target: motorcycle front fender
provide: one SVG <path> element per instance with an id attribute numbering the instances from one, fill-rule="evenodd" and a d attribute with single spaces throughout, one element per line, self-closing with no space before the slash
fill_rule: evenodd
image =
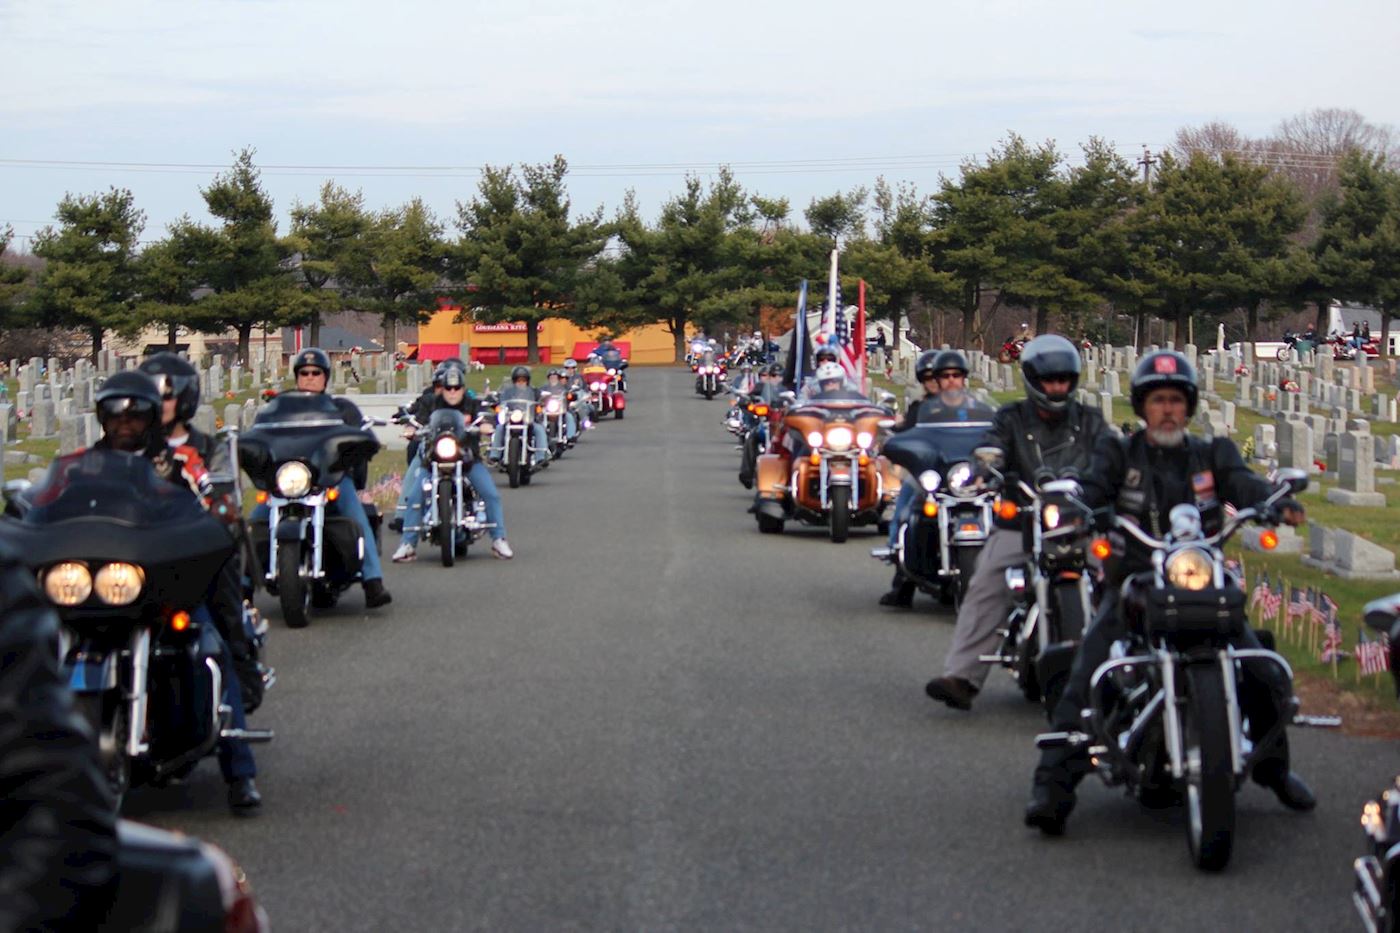
<path id="1" fill-rule="evenodd" d="M 300 542 L 305 540 L 307 536 L 307 529 L 310 519 L 305 517 L 289 518 L 279 521 L 276 531 L 276 540 L 280 542 Z"/>

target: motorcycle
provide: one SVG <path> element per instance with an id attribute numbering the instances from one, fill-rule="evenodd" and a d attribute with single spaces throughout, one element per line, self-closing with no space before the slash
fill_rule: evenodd
<path id="1" fill-rule="evenodd" d="M 1019 361 L 1023 348 L 1030 338 L 1024 337 L 1014 337 L 1005 341 L 998 354 L 998 363 L 1010 363 Z"/>
<path id="2" fill-rule="evenodd" d="M 542 412 L 542 408 L 533 397 L 495 397 L 488 397 L 496 412 L 496 431 L 504 432 L 504 440 L 499 449 L 501 460 L 498 468 L 506 472 L 511 489 L 530 484 L 532 475 L 538 469 L 537 458 L 543 451 L 533 443 L 533 429 L 536 419 Z"/>
<path id="3" fill-rule="evenodd" d="M 570 410 L 569 399 L 566 394 L 546 390 L 542 392 L 540 404 L 545 426 L 545 432 L 548 439 L 551 457 L 556 460 L 563 456 L 564 452 L 573 446 L 574 441 L 569 438 L 567 416 Z"/>
<path id="4" fill-rule="evenodd" d="M 338 485 L 347 473 L 368 460 L 379 450 L 379 442 L 367 428 L 347 425 L 329 395 L 293 391 L 279 394 L 259 412 L 253 425 L 238 438 L 238 459 L 257 489 L 257 503 L 268 506 L 268 519 L 249 522 L 255 553 L 267 556 L 261 573 L 268 592 L 277 596 L 287 627 L 300 628 L 309 624 L 309 608 L 332 608 L 343 591 L 359 581 L 365 548 L 379 548 L 380 517 L 373 503 L 363 504 L 373 531 L 373 540 L 365 541 L 355 521 L 328 509 L 339 496 Z"/>
<path id="5" fill-rule="evenodd" d="M 781 418 L 784 404 L 776 389 L 764 386 L 759 392 L 739 396 L 730 410 L 726 420 L 727 427 L 739 440 L 737 446 L 741 453 L 739 480 L 745 488 L 753 488 L 757 458 L 763 452 L 767 451 L 774 424 Z"/>
<path id="6" fill-rule="evenodd" d="M 1400 774 L 1377 800 L 1369 801 L 1362 810 L 1361 823 L 1366 839 L 1367 854 L 1354 860 L 1355 887 L 1352 899 L 1368 933 L 1393 933 L 1400 928 Z M 1400 698 L 1400 593 L 1373 601 L 1364 607 L 1363 614 L 1367 625 L 1389 636 L 1389 667 Z"/>
<path id="7" fill-rule="evenodd" d="M 723 384 L 727 378 L 727 368 L 722 359 L 707 353 L 699 362 L 695 370 L 697 375 L 695 387 L 696 394 L 704 395 L 707 400 L 711 400 L 723 388 Z"/>
<path id="8" fill-rule="evenodd" d="M 1075 478 L 1055 478 L 1047 473 L 1035 487 L 1018 480 L 1019 491 L 1030 504 L 1022 517 L 1027 565 L 1006 570 L 1006 584 L 1014 599 L 997 654 L 981 656 L 982 663 L 998 664 L 1010 671 L 1028 702 L 1042 701 L 1047 716 L 1052 714 L 1065 688 L 1077 646 L 1092 615 L 1093 585 L 1087 562 L 1092 515 L 1079 501 L 1082 489 Z M 1005 498 L 996 506 L 1001 515 L 1015 514 L 1017 507 Z"/>
<path id="9" fill-rule="evenodd" d="M 209 931 L 213 933 L 265 933 L 269 928 L 267 915 L 255 897 L 242 868 L 217 846 L 180 834 L 126 820 L 117 821 L 116 884 L 112 902 L 101 925 L 96 929 L 101 933 L 131 933 L 135 931 Z"/>
<path id="10" fill-rule="evenodd" d="M 994 492 L 976 484 L 971 459 L 973 449 L 991 425 L 985 422 L 921 423 L 889 439 L 882 448 L 883 456 L 916 480 L 923 493 L 899 528 L 894 548 L 874 548 L 871 556 L 894 564 L 905 577 L 926 592 L 959 607 L 992 525 Z"/>
<path id="11" fill-rule="evenodd" d="M 164 784 L 187 775 L 226 736 L 268 742 L 272 732 L 229 729 L 229 708 L 222 704 L 225 644 L 213 627 L 200 620 L 207 590 L 235 548 L 229 533 L 186 490 L 160 478 L 145 457 L 111 450 L 91 449 L 57 458 L 37 486 L 22 482 L 6 484 L 7 511 L 19 520 L 0 523 L 0 532 L 32 568 L 61 622 L 60 656 L 76 705 L 95 733 L 105 775 L 118 802 L 132 784 Z"/>
<path id="12" fill-rule="evenodd" d="M 890 409 L 865 401 L 840 401 L 798 405 L 787 409 L 782 419 L 786 430 L 805 440 L 809 450 L 798 458 L 776 453 L 759 455 L 757 469 L 758 501 L 753 509 L 761 533 L 781 533 L 787 520 L 796 519 L 811 525 L 826 525 L 833 543 L 845 542 L 853 525 L 880 524 L 898 486 L 891 463 L 876 452 L 877 432 L 894 426 Z"/>
<path id="13" fill-rule="evenodd" d="M 590 393 L 590 401 L 598 419 L 602 418 L 611 413 L 619 421 L 624 417 L 626 406 L 626 397 L 618 384 L 615 372 L 599 369 L 590 369 L 585 371 L 584 378 Z"/>
<path id="14" fill-rule="evenodd" d="M 394 421 L 412 427 L 422 438 L 421 453 L 423 505 L 419 527 L 407 526 L 404 531 L 418 530 L 421 538 L 439 547 L 442 566 L 451 567 L 457 557 L 465 557 L 469 547 L 493 526 L 486 521 L 484 504 L 477 496 L 467 476 L 474 459 L 475 436 L 480 429 L 468 425 L 462 412 L 441 408 L 433 413 L 425 426 L 408 414 L 406 408 L 401 408 Z"/>
<path id="15" fill-rule="evenodd" d="M 1291 668 L 1281 655 L 1263 648 L 1234 648 L 1230 640 L 1246 631 L 1245 597 L 1235 573 L 1227 568 L 1222 546 L 1245 522 L 1275 523 L 1274 505 L 1306 488 L 1308 476 L 1300 470 L 1278 470 L 1280 487 L 1259 506 L 1241 509 L 1215 535 L 1205 536 L 1198 507 L 1183 503 L 1170 510 L 1168 534 L 1159 540 L 1120 516 L 1112 525 L 1152 551 L 1153 570 L 1129 578 L 1122 596 L 1127 633 L 1093 674 L 1082 731 L 1045 733 L 1037 737 L 1038 748 L 1085 746 L 1096 773 L 1110 786 L 1124 785 L 1144 802 L 1178 794 L 1185 801 L 1187 840 L 1193 862 L 1199 869 L 1218 871 L 1227 865 L 1233 849 L 1236 791 L 1255 764 L 1258 755 L 1290 721 L 1298 701 L 1258 743 L 1251 747 L 1240 704 L 1241 662 L 1273 666 L 1291 681 Z M 1266 547 L 1277 538 L 1265 531 L 1260 542 Z"/>

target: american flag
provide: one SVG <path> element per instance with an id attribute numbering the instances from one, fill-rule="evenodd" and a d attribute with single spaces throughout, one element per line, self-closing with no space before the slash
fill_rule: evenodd
<path id="1" fill-rule="evenodd" d="M 1296 619 L 1300 621 L 1307 618 L 1311 615 L 1311 607 L 1307 588 L 1291 587 L 1291 593 L 1285 614 L 1285 623 L 1291 625 Z"/>
<path id="2" fill-rule="evenodd" d="M 824 307 L 821 330 L 828 342 L 834 342 L 837 348 L 839 361 L 849 382 L 864 389 L 864 369 L 865 357 L 864 334 L 864 304 L 857 308 L 858 319 L 853 333 L 843 299 L 839 279 L 837 250 L 832 251 L 828 299 Z"/>
<path id="3" fill-rule="evenodd" d="M 1318 591 L 1311 609 L 1312 621 L 1314 625 L 1331 626 L 1335 620 L 1337 605 L 1326 595 Z"/>
<path id="4" fill-rule="evenodd" d="M 1261 618 L 1271 622 L 1276 621 L 1283 603 L 1283 585 L 1281 582 L 1277 591 L 1270 588 L 1261 600 Z"/>
<path id="5" fill-rule="evenodd" d="M 1356 658 L 1360 673 L 1374 675 L 1382 673 L 1390 669 L 1388 640 L 1382 635 L 1380 640 L 1372 641 L 1366 637 L 1364 630 L 1360 630 Z"/>
<path id="6" fill-rule="evenodd" d="M 1270 592 L 1270 586 L 1268 574 L 1265 572 L 1260 576 L 1250 594 L 1247 606 L 1248 611 L 1262 605 L 1264 600 Z"/>
<path id="7" fill-rule="evenodd" d="M 1321 645 L 1320 658 L 1321 662 L 1331 662 L 1347 655 L 1342 649 L 1342 634 L 1340 624 L 1333 618 L 1329 618 L 1325 624 L 1325 635 Z"/>

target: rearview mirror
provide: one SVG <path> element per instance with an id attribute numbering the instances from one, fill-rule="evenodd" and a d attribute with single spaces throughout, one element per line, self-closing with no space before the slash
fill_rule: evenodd
<path id="1" fill-rule="evenodd" d="M 1297 495 L 1308 489 L 1309 481 L 1307 473 L 1301 469 L 1293 468 L 1279 468 L 1275 474 L 1277 481 L 1288 486 L 1292 494 Z"/>
<path id="2" fill-rule="evenodd" d="M 1004 451 L 1000 448 L 992 446 L 982 446 L 974 449 L 973 454 L 984 466 L 993 469 L 1000 469 L 1004 462 Z"/>
<path id="3" fill-rule="evenodd" d="M 894 428 L 897 423 L 894 419 L 888 418 L 878 420 L 877 425 L 878 427 L 884 430 L 890 430 Z"/>

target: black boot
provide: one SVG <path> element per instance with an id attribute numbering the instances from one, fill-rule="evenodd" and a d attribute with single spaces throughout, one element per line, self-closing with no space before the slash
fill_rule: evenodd
<path id="1" fill-rule="evenodd" d="M 1057 836 L 1063 834 L 1066 822 L 1075 805 L 1075 794 L 1072 780 L 1067 779 L 1061 768 L 1043 764 L 1036 769 L 1033 783 L 1032 796 L 1026 807 L 1024 821 L 1027 826 L 1037 828 L 1047 835 Z"/>
<path id="2" fill-rule="evenodd" d="M 879 600 L 879 605 L 905 609 L 912 608 L 916 585 L 906 578 L 900 572 L 896 572 L 889 591 L 881 596 Z"/>
<path id="3" fill-rule="evenodd" d="M 366 608 L 377 608 L 392 603 L 392 596 L 385 588 L 381 578 L 363 581 Z"/>
<path id="4" fill-rule="evenodd" d="M 233 779 L 228 784 L 228 801 L 230 808 L 235 815 L 242 816 L 254 816 L 261 806 L 261 797 L 252 777 Z"/>

